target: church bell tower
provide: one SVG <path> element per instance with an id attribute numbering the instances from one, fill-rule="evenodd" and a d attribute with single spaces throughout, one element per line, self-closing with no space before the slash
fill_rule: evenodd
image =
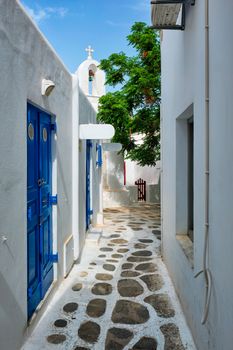
<path id="1" fill-rule="evenodd" d="M 87 59 L 82 63 L 81 63 L 76 72 L 77 76 L 78 75 L 80 87 L 91 103 L 96 111 L 98 111 L 98 106 L 99 98 L 105 94 L 105 74 L 99 67 L 99 62 L 93 59 L 93 54 L 94 50 L 89 45 L 86 51 L 88 55 Z"/>

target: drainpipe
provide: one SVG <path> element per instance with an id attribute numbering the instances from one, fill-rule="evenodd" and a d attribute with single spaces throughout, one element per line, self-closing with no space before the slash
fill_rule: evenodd
<path id="1" fill-rule="evenodd" d="M 199 276 L 202 272 L 204 274 L 205 282 L 205 301 L 202 319 L 201 322 L 204 325 L 206 322 L 208 317 L 210 300 L 211 295 L 212 283 L 211 273 L 208 266 L 208 256 L 209 234 L 209 0 L 205 0 L 205 235 L 204 239 L 203 262 L 203 269 L 196 274 L 195 278 Z"/>

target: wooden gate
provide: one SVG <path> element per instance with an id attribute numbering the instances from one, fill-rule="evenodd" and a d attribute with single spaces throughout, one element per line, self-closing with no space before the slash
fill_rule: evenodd
<path id="1" fill-rule="evenodd" d="M 134 184 L 138 186 L 138 201 L 146 201 L 146 181 L 144 181 L 144 180 L 140 178 L 141 179 L 139 179 L 135 182 L 136 183 Z"/>

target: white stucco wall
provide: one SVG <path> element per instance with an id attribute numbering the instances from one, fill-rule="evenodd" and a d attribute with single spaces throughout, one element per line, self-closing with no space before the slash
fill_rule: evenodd
<path id="1" fill-rule="evenodd" d="M 27 323 L 27 221 L 26 217 L 27 195 L 27 133 L 26 129 L 27 101 L 31 101 L 39 107 L 56 116 L 57 124 L 57 133 L 56 140 L 53 144 L 54 172 L 58 176 L 54 180 L 53 186 L 57 183 L 58 204 L 57 209 L 57 218 L 53 225 L 58 228 L 54 232 L 55 250 L 57 245 L 59 260 L 57 268 L 57 277 L 59 281 L 63 278 L 64 269 L 63 264 L 63 244 L 72 233 L 72 77 L 46 40 L 24 12 L 16 1 L 0 0 L 0 70 L 1 74 L 0 93 L 0 169 L 1 173 L 0 182 L 0 296 L 0 350 L 9 350 L 19 349 Z M 56 87 L 49 98 L 41 96 L 41 78 L 48 78 L 54 81 Z M 1 238 L 6 235 L 7 241 L 3 244 Z"/>
<path id="2" fill-rule="evenodd" d="M 160 175 L 160 168 L 158 167 L 146 166 L 142 167 L 137 164 L 136 162 L 126 159 L 126 185 L 134 185 L 136 180 L 137 181 L 140 177 L 141 178 L 149 184 L 158 184 Z"/>
<path id="3" fill-rule="evenodd" d="M 104 187 L 113 190 L 118 190 L 123 188 L 124 184 L 124 159 L 122 155 L 117 152 L 113 152 L 105 151 L 104 154 L 104 163 L 105 161 L 104 168 Z"/>
<path id="4" fill-rule="evenodd" d="M 79 181 L 79 229 L 80 246 L 80 250 L 82 248 L 84 243 L 86 231 L 86 140 L 80 140 L 79 147 L 79 166 L 80 170 Z M 96 166 L 96 145 L 98 140 L 93 140 L 93 146 L 91 152 L 91 209 L 93 210 L 92 221 L 93 226 L 97 223 L 97 215 L 100 209 L 99 202 L 99 184 L 100 180 L 101 172 Z M 92 123 L 96 123 L 96 112 L 91 104 L 81 89 L 80 88 L 79 97 L 79 123 L 82 124 Z"/>
<path id="5" fill-rule="evenodd" d="M 204 123 L 205 107 L 205 48 L 204 43 L 205 37 L 204 6 L 206 1 L 196 1 L 195 6 L 188 9 L 187 14 L 185 31 L 163 31 L 162 40 L 162 105 L 161 109 L 162 127 L 162 200 L 163 228 L 163 254 L 182 304 L 198 348 L 204 350 L 232 350 L 233 336 L 231 326 L 233 322 L 232 301 L 233 278 L 231 274 L 233 238 L 232 232 L 233 222 L 232 210 L 233 204 L 233 188 L 232 184 L 233 172 L 232 152 L 233 144 L 232 132 L 233 128 L 233 120 L 232 116 L 233 104 L 232 94 L 233 88 L 232 72 L 233 50 L 232 34 L 233 30 L 233 24 L 231 17 L 233 10 L 233 2 L 226 0 L 221 1 L 213 0 L 210 3 L 210 222 L 209 265 L 213 280 L 209 317 L 205 326 L 201 325 L 201 321 L 204 303 L 205 284 L 203 274 L 195 280 L 194 276 L 202 267 L 202 259 L 204 239 L 204 186 L 205 176 L 204 167 L 205 127 Z M 185 189 L 185 174 L 177 170 L 182 166 L 180 157 L 182 149 L 178 136 L 183 137 L 180 122 L 175 120 L 192 104 L 194 117 L 194 270 L 190 265 L 176 238 L 176 232 L 182 218 L 176 216 L 184 206 L 181 191 Z"/>

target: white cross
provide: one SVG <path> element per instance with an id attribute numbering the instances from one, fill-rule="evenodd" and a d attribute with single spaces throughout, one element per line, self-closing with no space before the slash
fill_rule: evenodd
<path id="1" fill-rule="evenodd" d="M 94 51 L 89 44 L 88 48 L 85 49 L 86 52 L 88 52 L 88 59 L 92 59 L 92 54 Z"/>

